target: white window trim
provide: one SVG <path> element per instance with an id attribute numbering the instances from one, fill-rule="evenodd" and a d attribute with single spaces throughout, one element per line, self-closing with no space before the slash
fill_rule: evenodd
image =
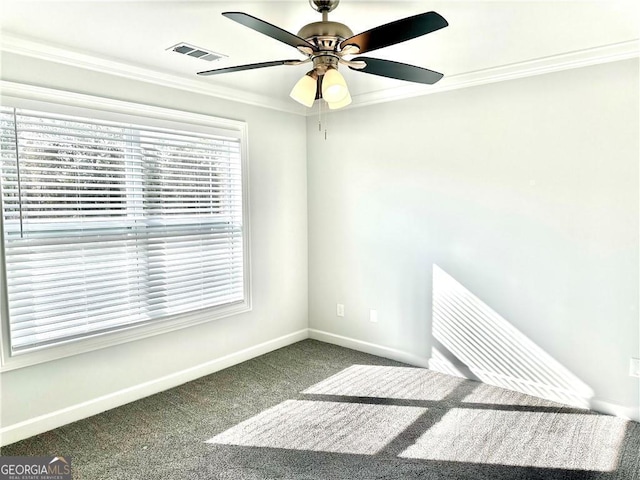
<path id="1" fill-rule="evenodd" d="M 233 304 L 177 315 L 154 324 L 126 327 L 119 330 L 85 338 L 71 340 L 55 345 L 32 350 L 12 356 L 9 341 L 8 309 L 4 260 L 0 261 L 0 322 L 1 326 L 0 357 L 0 372 L 16 369 L 149 337 L 239 314 L 252 310 L 251 293 L 251 282 L 249 196 L 248 128 L 245 122 L 152 106 L 121 101 L 4 81 L 0 81 L 0 95 L 4 105 L 21 108 L 52 110 L 73 115 L 82 115 L 84 109 L 99 110 L 108 120 L 110 114 L 117 115 L 120 121 L 123 114 L 139 118 L 144 117 L 146 121 L 156 120 L 164 125 L 168 122 L 199 128 L 215 129 L 220 132 L 240 133 L 241 141 L 243 221 L 244 267 L 244 301 Z M 0 259 L 4 259 L 4 241 L 0 241 Z M 4 237 L 0 230 L 0 238 Z"/>

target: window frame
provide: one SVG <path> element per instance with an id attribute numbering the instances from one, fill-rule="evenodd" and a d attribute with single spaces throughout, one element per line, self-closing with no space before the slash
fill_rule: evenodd
<path id="1" fill-rule="evenodd" d="M 9 82 L 0 80 L 0 101 L 5 106 L 81 116 L 97 115 L 101 119 L 137 123 L 166 128 L 194 129 L 205 132 L 236 136 L 240 138 L 242 178 L 243 259 L 244 301 L 170 316 L 154 323 L 124 327 L 116 331 L 103 333 L 82 338 L 63 341 L 58 344 L 33 348 L 28 351 L 11 354 L 4 244 L 4 223 L 0 217 L 0 322 L 0 372 L 25 367 L 124 343 L 139 340 L 250 311 L 252 307 L 251 294 L 251 244 L 249 206 L 248 128 L 246 122 L 153 106 Z"/>

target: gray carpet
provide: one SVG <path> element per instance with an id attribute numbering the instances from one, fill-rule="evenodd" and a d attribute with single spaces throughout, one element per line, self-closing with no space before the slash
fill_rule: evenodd
<path id="1" fill-rule="evenodd" d="M 72 458 L 75 479 L 199 479 L 244 480 L 272 479 L 363 480 L 404 479 L 451 480 L 549 479 L 554 480 L 640 480 L 640 424 L 589 412 L 471 381 L 464 380 L 311 340 L 307 340 L 153 396 L 2 448 L 1 455 L 64 455 Z"/>

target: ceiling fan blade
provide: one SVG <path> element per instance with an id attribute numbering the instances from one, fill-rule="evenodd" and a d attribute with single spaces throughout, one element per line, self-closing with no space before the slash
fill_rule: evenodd
<path id="1" fill-rule="evenodd" d="M 295 48 L 302 46 L 310 48 L 314 51 L 318 50 L 315 46 L 300 37 L 262 20 L 242 12 L 224 12 L 222 15 L 256 31 L 270 37 L 280 41 Z"/>
<path id="2" fill-rule="evenodd" d="M 353 70 L 380 76 L 408 81 L 418 83 L 429 84 L 433 84 L 440 80 L 445 75 L 425 68 L 393 61 L 366 57 L 357 57 L 352 61 L 362 61 L 366 63 L 365 67 L 361 69 L 351 68 Z"/>
<path id="3" fill-rule="evenodd" d="M 449 24 L 442 16 L 435 12 L 431 11 L 385 24 L 374 28 L 349 38 L 341 42 L 340 47 L 342 49 L 349 45 L 356 45 L 360 48 L 358 53 L 363 53 L 403 42 L 432 32 L 445 27 Z"/>
<path id="4" fill-rule="evenodd" d="M 269 67 L 274 66 L 285 65 L 293 63 L 294 64 L 299 62 L 296 60 L 277 60 L 279 61 L 274 61 L 257 63 L 241 65 L 205 71 L 197 72 L 198 75 L 207 76 L 240 71 L 254 69 Z"/>

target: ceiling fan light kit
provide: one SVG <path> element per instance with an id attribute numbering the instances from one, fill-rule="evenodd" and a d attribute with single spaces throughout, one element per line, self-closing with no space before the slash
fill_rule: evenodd
<path id="1" fill-rule="evenodd" d="M 341 101 L 346 97 L 349 92 L 344 78 L 335 67 L 330 67 L 325 72 L 321 90 L 323 98 L 329 103 L 336 103 Z"/>
<path id="2" fill-rule="evenodd" d="M 314 69 L 302 77 L 294 86 L 289 96 L 296 101 L 309 108 L 313 106 L 316 98 L 317 82 L 317 75 Z"/>
<path id="3" fill-rule="evenodd" d="M 433 84 L 442 78 L 443 74 L 417 66 L 386 60 L 367 57 L 344 58 L 348 56 L 360 54 L 406 41 L 446 27 L 448 23 L 444 18 L 435 12 L 428 12 L 385 24 L 356 35 L 344 24 L 328 20 L 328 14 L 338 6 L 340 0 L 308 0 L 312 8 L 322 14 L 322 21 L 308 24 L 302 27 L 296 35 L 243 12 L 224 12 L 224 16 L 256 31 L 294 47 L 307 58 L 303 60 L 282 60 L 250 64 L 198 72 L 204 76 L 282 65 L 299 65 L 312 62 L 314 68 L 305 74 L 294 86 L 290 94 L 291 98 L 305 106 L 310 108 L 316 99 L 324 99 L 328 104 L 330 109 L 338 109 L 350 104 L 352 100 L 345 79 L 338 70 L 339 64 L 343 64 L 352 70 L 375 75 L 418 83 Z"/>
<path id="4" fill-rule="evenodd" d="M 333 110 L 342 108 L 352 103 L 352 99 L 350 94 L 347 90 L 346 96 L 341 100 L 336 102 L 327 102 L 329 107 L 329 109 Z"/>

